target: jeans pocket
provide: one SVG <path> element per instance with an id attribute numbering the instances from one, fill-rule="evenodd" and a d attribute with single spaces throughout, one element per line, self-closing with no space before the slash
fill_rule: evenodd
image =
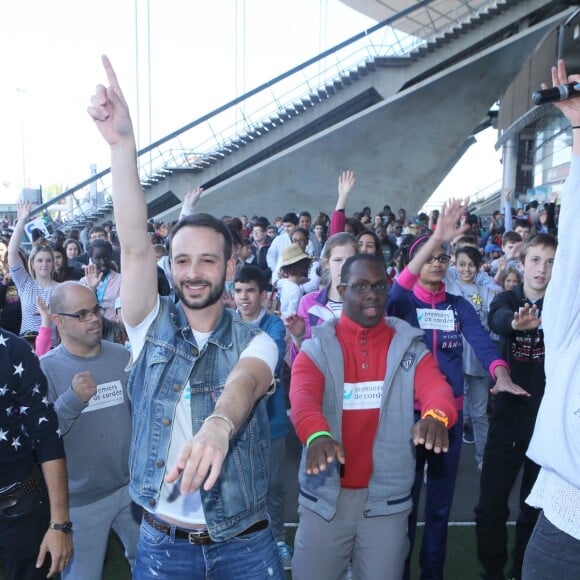
<path id="1" fill-rule="evenodd" d="M 162 544 L 165 542 L 169 542 L 170 538 L 165 532 L 157 529 L 152 526 L 146 521 L 142 521 L 140 531 L 140 535 L 139 542 L 145 544 L 152 546 L 157 546 Z"/>

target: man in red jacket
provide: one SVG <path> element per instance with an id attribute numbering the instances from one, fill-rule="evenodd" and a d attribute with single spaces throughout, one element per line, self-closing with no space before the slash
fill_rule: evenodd
<path id="1" fill-rule="evenodd" d="M 446 452 L 448 445 L 447 429 L 453 425 L 457 415 L 451 389 L 421 339 L 422 332 L 399 319 L 384 318 L 388 289 L 384 261 L 372 254 L 359 254 L 348 259 L 342 269 L 340 290 L 344 305 L 341 317 L 314 329 L 312 339 L 304 342 L 293 366 L 291 387 L 292 419 L 299 438 L 305 444 L 300 470 L 300 522 L 295 542 L 293 579 L 316 578 L 320 580 L 342 577 L 352 558 L 354 577 L 361 580 L 400 579 L 408 552 L 407 521 L 411 508 L 411 490 L 414 478 L 414 445 L 422 445 L 436 453 Z M 422 419 L 414 425 L 414 404 L 420 405 Z"/>

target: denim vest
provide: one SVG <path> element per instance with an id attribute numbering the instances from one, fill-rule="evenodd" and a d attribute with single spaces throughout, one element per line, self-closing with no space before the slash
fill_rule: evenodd
<path id="1" fill-rule="evenodd" d="M 175 305 L 169 298 L 160 297 L 160 311 L 148 330 L 143 349 L 131 369 L 128 386 L 132 402 L 133 427 L 130 454 L 130 490 L 133 500 L 145 509 L 156 507 L 165 471 L 173 420 L 179 399 L 189 379 L 191 390 L 192 429 L 193 435 L 200 429 L 205 418 L 213 412 L 217 400 L 223 391 L 227 377 L 239 359 L 240 354 L 259 331 L 235 317 L 232 311 L 224 309 L 206 345 L 199 351 L 193 334 L 180 304 Z M 247 421 L 234 435 L 217 481 L 209 492 L 200 489 L 204 512 L 210 536 L 217 542 L 232 538 L 266 516 L 265 505 L 268 481 L 269 432 L 265 398 L 256 404 Z"/>
<path id="2" fill-rule="evenodd" d="M 415 371 L 418 364 L 428 351 L 422 340 L 423 332 L 396 318 L 387 318 L 387 323 L 396 330 L 388 349 L 386 375 L 384 379 L 379 421 L 372 452 L 373 470 L 369 483 L 364 513 L 365 517 L 384 516 L 400 512 L 410 508 L 412 504 L 411 492 L 415 477 L 415 448 L 410 434 L 414 423 L 414 391 Z M 332 320 L 312 329 L 313 339 L 303 342 L 302 349 L 325 377 L 322 411 L 335 441 L 341 441 L 344 385 L 344 366 L 342 350 L 335 333 L 336 320 Z M 306 460 L 307 448 L 304 446 L 299 472 L 299 503 L 329 521 L 335 516 L 341 484 L 336 460 L 327 470 L 316 475 L 306 475 Z"/>

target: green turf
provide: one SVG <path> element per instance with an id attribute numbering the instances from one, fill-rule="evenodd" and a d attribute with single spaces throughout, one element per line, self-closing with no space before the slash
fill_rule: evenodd
<path id="1" fill-rule="evenodd" d="M 470 580 L 478 577 L 479 568 L 475 551 L 475 528 L 471 526 L 454 526 L 449 528 L 448 539 L 448 548 L 445 571 L 445 580 Z M 111 534 L 103 578 L 107 580 L 130 580 L 131 576 L 129 567 L 124 558 L 122 545 L 115 534 Z M 415 549 L 412 560 L 412 571 L 411 578 L 414 580 L 418 578 L 417 550 Z M 288 542 L 292 545 L 296 528 L 288 528 Z M 420 544 L 423 529 L 419 527 L 417 533 L 417 540 Z M 513 526 L 508 527 L 510 542 L 513 542 Z M 0 569 L 0 580 L 6 579 Z M 291 580 L 291 575 L 288 571 L 286 578 Z"/>

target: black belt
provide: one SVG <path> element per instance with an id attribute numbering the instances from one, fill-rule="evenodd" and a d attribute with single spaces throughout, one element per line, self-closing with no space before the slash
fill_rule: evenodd
<path id="1" fill-rule="evenodd" d="M 0 493 L 0 511 L 15 506 L 21 499 L 37 489 L 41 483 L 41 477 L 38 469 L 35 465 L 32 472 L 27 479 L 21 482 L 17 482 L 3 489 Z"/>
<path id="2" fill-rule="evenodd" d="M 214 543 L 209 534 L 207 528 L 193 529 L 188 529 L 175 527 L 175 537 L 188 540 L 190 544 L 199 545 L 209 545 Z M 170 536 L 172 525 L 161 522 L 153 517 L 149 512 L 144 511 L 144 520 L 155 529 L 164 533 Z M 268 520 L 264 519 L 257 522 L 236 536 L 242 536 L 263 530 L 267 528 L 269 524 Z"/>

